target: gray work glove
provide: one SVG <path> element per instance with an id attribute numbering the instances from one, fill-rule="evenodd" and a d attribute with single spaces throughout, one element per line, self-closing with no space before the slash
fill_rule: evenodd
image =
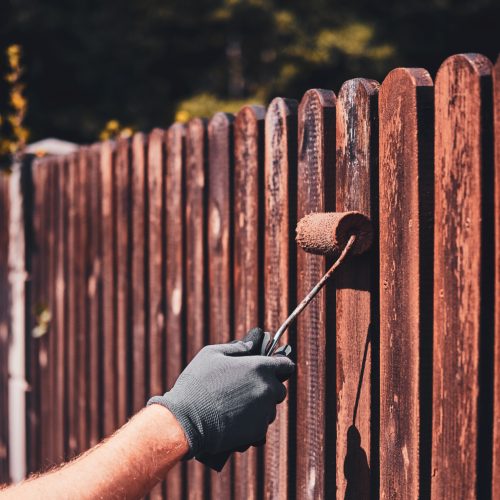
<path id="1" fill-rule="evenodd" d="M 149 400 L 148 404 L 161 404 L 170 410 L 184 429 L 190 448 L 187 458 L 191 458 L 200 453 L 214 454 L 223 451 L 238 449 L 263 440 L 269 424 L 276 418 L 276 405 L 286 398 L 286 389 L 282 382 L 292 374 L 296 366 L 287 356 L 274 356 L 268 357 L 260 355 L 263 333 L 262 329 L 252 329 L 243 341 L 207 346 L 202 349 L 180 375 L 173 388 L 162 396 L 155 396 Z"/>

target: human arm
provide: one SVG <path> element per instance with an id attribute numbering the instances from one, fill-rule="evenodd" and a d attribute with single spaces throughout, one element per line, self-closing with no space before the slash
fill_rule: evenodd
<path id="1" fill-rule="evenodd" d="M 71 498 L 79 499 L 96 498 L 141 498 L 158 482 L 164 478 L 167 471 L 175 465 L 189 450 L 188 442 L 181 426 L 169 410 L 158 405 L 151 405 L 141 411 L 111 437 L 74 460 L 42 475 L 36 475 L 21 483 L 1 491 L 0 496 L 1 500 L 29 498 L 57 500 Z"/>

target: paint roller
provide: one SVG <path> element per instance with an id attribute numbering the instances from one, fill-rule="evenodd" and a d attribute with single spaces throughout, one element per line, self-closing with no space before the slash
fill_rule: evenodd
<path id="1" fill-rule="evenodd" d="M 268 356 L 278 353 L 288 355 L 290 351 L 281 350 L 275 351 L 280 339 L 290 325 L 314 298 L 332 276 L 348 255 L 359 255 L 370 249 L 373 239 L 372 226 L 369 218 L 360 212 L 351 211 L 346 212 L 311 213 L 305 216 L 298 222 L 296 230 L 296 242 L 305 251 L 313 254 L 337 257 L 331 266 L 319 281 L 304 298 L 278 329 L 270 342 L 270 335 L 266 333 L 264 341 L 262 354 Z M 197 459 L 215 470 L 220 472 L 232 452 L 223 452 L 213 455 L 200 455 Z"/>

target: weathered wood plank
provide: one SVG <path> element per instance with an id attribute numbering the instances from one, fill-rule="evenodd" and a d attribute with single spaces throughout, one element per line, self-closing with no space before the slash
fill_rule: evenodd
<path id="1" fill-rule="evenodd" d="M 102 189 L 99 169 L 101 146 L 96 144 L 90 148 L 88 154 L 86 195 L 87 193 L 87 214 L 88 220 L 87 231 L 88 253 L 86 289 L 87 293 L 88 323 L 88 374 L 89 378 L 88 395 L 88 446 L 95 446 L 99 441 L 102 434 L 101 420 L 103 412 L 101 403 L 102 399 L 103 367 L 102 349 L 103 345 L 102 312 L 101 306 L 102 302 L 102 221 L 101 217 L 102 209 L 101 205 Z M 105 332 L 104 335 L 109 335 L 113 332 Z"/>
<path id="2" fill-rule="evenodd" d="M 165 382 L 165 388 L 171 388 L 182 370 L 184 362 L 185 318 L 185 303 L 184 262 L 185 254 L 184 211 L 185 129 L 182 124 L 174 124 L 167 130 L 167 155 L 165 197 L 166 237 L 166 272 L 165 293 L 166 315 L 166 341 L 164 359 L 167 367 Z M 168 498 L 176 499 L 183 497 L 184 463 L 180 463 L 170 470 L 167 476 L 166 492 Z"/>
<path id="3" fill-rule="evenodd" d="M 104 436 L 109 436 L 118 426 L 116 395 L 116 338 L 115 334 L 116 320 L 116 262 L 115 258 L 116 248 L 115 195 L 114 191 L 115 177 L 115 144 L 109 141 L 102 143 L 100 163 L 100 178 L 102 194 L 101 208 L 102 212 L 102 238 L 101 242 L 102 254 L 102 313 L 103 335 L 103 393 L 102 400 L 103 406 L 102 429 Z"/>
<path id="4" fill-rule="evenodd" d="M 0 421 L 0 483 L 8 483 L 10 478 L 9 467 L 9 432 L 7 408 L 8 408 L 8 360 L 9 338 L 9 313 L 8 260 L 9 238 L 9 215 L 10 211 L 9 182 L 9 178 L 8 174 L 4 172 L 0 172 L 0 286 L 0 406 L 1 410 Z M 29 358 L 26 363 L 29 364 Z"/>
<path id="5" fill-rule="evenodd" d="M 148 211 L 149 215 L 148 274 L 149 288 L 148 292 L 149 312 L 148 352 L 149 362 L 149 396 L 163 394 L 167 389 L 164 384 L 164 364 L 163 355 L 165 347 L 165 312 L 164 295 L 165 273 L 166 269 L 165 260 L 165 219 L 164 215 L 165 183 L 165 132 L 160 129 L 155 129 L 149 134 L 148 153 Z M 162 486 L 158 485 L 150 494 L 151 499 L 162 498 Z"/>
<path id="6" fill-rule="evenodd" d="M 269 105 L 265 120 L 265 151 L 264 196 L 265 200 L 264 249 L 265 262 L 264 285 L 265 314 L 264 327 L 267 331 L 274 333 L 293 308 L 295 300 L 295 284 L 296 252 L 293 233 L 296 220 L 297 146 L 297 100 L 276 98 Z M 288 398 L 278 407 L 276 420 L 268 430 L 264 452 L 264 498 L 286 500 L 294 497 L 295 485 L 294 413 L 295 405 L 295 386 L 293 379 L 287 384 Z M 293 350 L 293 357 L 296 356 L 296 343 L 293 333 L 285 332 L 282 343 L 289 343 Z"/>
<path id="7" fill-rule="evenodd" d="M 82 452 L 88 448 L 88 355 L 88 342 L 87 319 L 88 315 L 87 302 L 87 260 L 88 256 L 87 239 L 88 220 L 87 213 L 87 199 L 86 194 L 88 159 L 88 147 L 79 148 L 74 194 L 75 204 L 75 224 L 76 228 L 75 235 L 75 279 L 76 307 L 75 311 L 76 317 L 76 364 L 73 368 L 77 373 L 77 387 L 76 392 L 77 402 L 78 452 Z"/>
<path id="8" fill-rule="evenodd" d="M 40 245 L 40 282 L 38 310 L 39 314 L 39 326 L 46 320 L 43 330 L 40 329 L 39 349 L 38 356 L 40 384 L 40 424 L 39 432 L 41 432 L 41 466 L 43 471 L 51 465 L 50 448 L 52 433 L 52 429 L 50 420 L 52 403 L 50 393 L 49 350 L 50 320 L 52 313 L 50 309 L 49 287 L 48 285 L 50 277 L 49 245 L 50 219 L 51 215 L 50 210 L 50 160 L 40 163 L 41 174 L 40 185 L 42 199 L 41 212 L 41 220 L 39 237 Z"/>
<path id="9" fill-rule="evenodd" d="M 335 417 L 334 391 L 327 391 L 327 384 L 332 388 L 334 374 L 327 367 L 327 359 L 334 360 L 335 325 L 327 314 L 334 311 L 335 298 L 332 287 L 321 290 L 315 299 L 298 318 L 297 329 L 297 496 L 304 499 L 327 498 L 335 494 L 335 476 L 334 461 L 329 457 L 336 454 L 329 451 L 335 449 L 334 426 L 325 427 L 328 420 Z M 298 114 L 298 164 L 297 219 L 309 213 L 334 210 L 335 169 L 334 164 L 335 146 L 335 95 L 332 91 L 312 89 L 305 93 L 300 104 Z M 300 301 L 319 280 L 326 270 L 324 257 L 299 251 L 297 255 L 297 300 Z M 327 302 L 330 307 L 326 309 Z"/>
<path id="10" fill-rule="evenodd" d="M 131 293 L 130 289 L 131 267 L 131 186 L 130 182 L 131 148 L 130 140 L 125 138 L 117 140 L 116 166 L 115 170 L 116 186 L 116 212 L 117 242 L 116 246 L 117 320 L 116 325 L 117 347 L 117 377 L 116 381 L 118 425 L 123 425 L 126 421 L 129 414 L 129 398 L 128 389 L 130 380 L 129 365 L 131 326 Z"/>
<path id="11" fill-rule="evenodd" d="M 492 290 L 492 187 L 491 122 L 491 62 L 479 53 L 451 56 L 441 65 L 436 78 L 435 117 L 435 201 L 434 320 L 432 482 L 432 498 L 488 498 L 491 482 L 490 471 L 485 470 L 490 462 L 490 435 L 489 396 L 492 343 L 493 330 L 491 300 L 489 294 Z"/>
<path id="12" fill-rule="evenodd" d="M 132 279 L 132 339 L 133 377 L 133 398 L 132 411 L 136 412 L 143 408 L 147 400 L 146 387 L 146 368 L 147 364 L 146 351 L 146 336 L 147 326 L 146 311 L 148 307 L 147 300 L 147 281 L 146 277 L 147 259 L 147 169 L 146 165 L 147 155 L 147 137 L 141 133 L 136 133 L 132 140 L 131 188 L 132 204 L 131 210 L 133 243 L 132 252 L 132 269 L 131 273 Z"/>
<path id="13" fill-rule="evenodd" d="M 40 394 L 38 370 L 38 359 L 39 341 L 31 336 L 36 324 L 36 311 L 40 283 L 38 274 L 33 271 L 39 268 L 40 256 L 40 245 L 39 238 L 41 211 L 38 209 L 41 204 L 40 173 L 39 164 L 41 160 L 34 160 L 31 171 L 33 194 L 31 224 L 31 232 L 26 235 L 30 238 L 31 246 L 29 253 L 31 262 L 29 315 L 30 319 L 28 326 L 30 337 L 27 343 L 29 360 L 27 364 L 27 379 L 28 383 L 27 404 L 27 418 L 28 422 L 27 429 L 28 434 L 27 438 L 27 469 L 29 473 L 40 469 L 40 434 L 38 430 L 40 422 Z"/>
<path id="14" fill-rule="evenodd" d="M 258 237 L 262 232 L 264 204 L 262 198 L 264 147 L 264 130 L 265 108 L 261 106 L 245 106 L 236 116 L 234 124 L 234 155 L 235 159 L 234 186 L 234 300 L 234 337 L 241 340 L 249 329 L 262 324 L 263 310 L 262 297 L 262 282 L 263 270 L 261 264 L 263 257 L 263 239 Z M 245 452 L 236 454 L 234 458 L 234 499 L 256 499 L 262 497 L 258 481 L 258 463 L 261 454 L 259 449 L 252 447 Z"/>
<path id="15" fill-rule="evenodd" d="M 373 310 L 376 298 L 374 291 L 377 252 L 373 251 L 368 254 L 347 261 L 340 270 L 336 280 L 336 355 L 337 387 L 337 451 L 336 455 L 337 471 L 337 498 L 369 498 L 371 489 L 370 477 L 373 472 L 370 451 L 371 446 L 372 398 L 372 372 L 373 332 L 377 330 Z M 377 125 L 378 81 L 355 78 L 344 83 L 338 93 L 336 115 L 336 212 L 359 211 L 376 220 L 377 201 L 373 194 L 378 172 L 378 130 Z"/>
<path id="16" fill-rule="evenodd" d="M 415 498 L 427 495 L 421 488 L 421 443 L 418 436 L 427 434 L 428 414 L 427 410 L 428 396 L 421 402 L 421 388 L 430 366 L 422 374 L 422 353 L 429 342 L 431 307 L 430 301 L 432 265 L 432 160 L 430 155 L 432 128 L 432 81 L 426 69 L 398 69 L 391 71 L 381 86 L 379 102 L 379 122 L 380 126 L 379 153 L 380 297 L 380 498 Z"/>
<path id="17" fill-rule="evenodd" d="M 233 116 L 225 113 L 217 113 L 210 121 L 208 127 L 209 170 L 208 195 L 208 267 L 210 292 L 209 299 L 209 340 L 211 344 L 230 342 L 233 329 L 233 278 L 232 273 L 233 261 L 233 233 L 232 229 L 233 213 L 232 198 L 233 176 Z M 221 473 L 211 472 L 211 494 L 213 499 L 226 498 L 231 498 L 232 478 L 232 459 L 226 465 Z"/>
<path id="18" fill-rule="evenodd" d="M 494 231 L 495 235 L 495 314 L 494 323 L 495 327 L 494 366 L 494 403 L 493 426 L 492 489 L 492 498 L 500 498 L 500 56 L 499 56 L 494 67 L 493 76 L 494 89 L 493 94 L 494 128 L 494 172 L 494 201 L 495 227 Z"/>
<path id="19" fill-rule="evenodd" d="M 190 362 L 195 355 L 207 342 L 206 330 L 208 326 L 207 307 L 208 298 L 207 275 L 207 251 L 206 232 L 207 228 L 206 213 L 207 190 L 206 186 L 207 156 L 207 136 L 206 123 L 200 119 L 194 119 L 188 123 L 186 130 L 186 192 L 185 215 L 186 240 L 185 244 L 186 274 L 186 363 Z M 195 460 L 187 462 L 187 499 L 192 500 L 202 500 L 207 497 L 207 474 L 204 466 Z"/>

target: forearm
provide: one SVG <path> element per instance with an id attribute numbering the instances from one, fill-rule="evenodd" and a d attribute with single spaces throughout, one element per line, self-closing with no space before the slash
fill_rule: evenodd
<path id="1" fill-rule="evenodd" d="M 145 495 L 156 483 L 164 478 L 167 471 L 181 459 L 188 451 L 188 444 L 184 432 L 172 414 L 165 408 L 158 405 L 151 405 L 139 413 L 128 423 L 109 439 L 78 458 L 62 467 L 8 489 L 0 493 L 0 498 L 49 498 L 53 499 L 66 498 L 139 498 Z"/>

